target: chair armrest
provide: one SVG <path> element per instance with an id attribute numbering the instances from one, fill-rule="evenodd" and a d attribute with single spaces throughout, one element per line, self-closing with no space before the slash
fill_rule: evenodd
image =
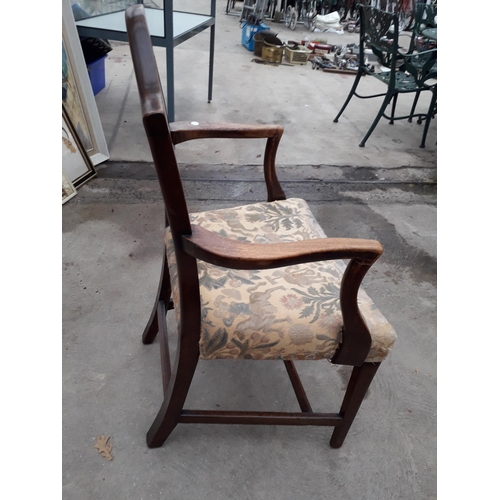
<path id="1" fill-rule="evenodd" d="M 190 122 L 173 122 L 169 124 L 173 143 L 177 144 L 191 140 L 206 138 L 238 138 L 242 139 L 249 138 L 281 138 L 284 130 L 282 126 L 278 125 L 252 125 L 229 123 L 205 123 L 193 124 Z"/>
<path id="2" fill-rule="evenodd" d="M 421 85 L 427 80 L 437 78 L 437 49 L 431 49 L 419 52 L 415 52 L 405 55 L 405 69 L 414 76 L 416 82 Z"/>
<path id="3" fill-rule="evenodd" d="M 344 259 L 355 259 L 362 263 L 371 265 L 383 253 L 383 247 L 378 241 L 352 238 L 321 238 L 294 242 L 262 244 L 249 243 L 227 238 L 206 229 L 198 225 L 191 224 L 192 234 L 188 236 L 183 236 L 183 248 L 190 255 L 214 265 L 233 269 L 254 270 L 269 269 L 323 260 Z"/>
<path id="4" fill-rule="evenodd" d="M 429 49 L 424 51 L 416 52 L 409 53 L 404 55 L 405 58 L 417 58 L 423 56 L 427 56 L 424 58 L 432 57 L 436 58 L 437 56 L 437 48 L 432 48 L 434 49 Z"/>
<path id="5" fill-rule="evenodd" d="M 344 332 L 341 344 L 332 359 L 333 363 L 359 366 L 363 364 L 371 347 L 371 334 L 360 312 L 357 299 L 359 288 L 364 277 L 371 266 L 383 252 L 383 247 L 378 241 L 372 240 L 344 238 L 324 238 L 276 244 L 253 244 L 230 239 L 193 224 L 192 234 L 181 237 L 184 251 L 192 256 L 215 265 L 229 268 L 249 270 L 268 269 L 323 260 L 338 259 L 351 259 L 344 273 L 340 287 L 340 306 L 343 318 Z"/>
<path id="6" fill-rule="evenodd" d="M 427 50 L 423 50 L 420 52 L 414 52 L 407 54 L 406 53 L 403 57 L 411 62 L 409 63 L 419 67 L 431 66 L 437 63 L 437 49 L 429 49 Z"/>
<path id="7" fill-rule="evenodd" d="M 286 197 L 277 177 L 275 167 L 275 160 L 279 143 L 284 131 L 283 127 L 279 125 L 250 125 L 227 123 L 202 123 L 195 125 L 189 122 L 174 122 L 169 125 L 173 144 L 179 144 L 190 140 L 210 138 L 212 139 L 219 138 L 243 139 L 258 138 L 267 138 L 264 159 L 264 174 L 268 196 L 268 201 L 284 200 Z"/>

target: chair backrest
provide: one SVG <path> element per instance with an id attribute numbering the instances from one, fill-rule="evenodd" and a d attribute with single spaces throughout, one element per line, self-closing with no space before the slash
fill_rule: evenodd
<path id="1" fill-rule="evenodd" d="M 422 30 L 428 28 L 437 28 L 437 5 L 421 3 L 418 3 L 416 7 L 415 13 L 414 24 L 413 22 L 411 41 L 409 47 L 408 52 L 411 53 L 421 50 L 425 50 L 432 48 L 433 44 L 426 43 L 422 46 L 419 47 L 418 40 L 422 35 Z"/>
<path id="2" fill-rule="evenodd" d="M 139 4 L 128 8 L 125 13 L 128 38 L 142 107 L 143 123 L 150 146 L 165 206 L 166 219 L 172 233 L 178 269 L 181 315 L 199 303 L 199 286 L 196 259 L 187 254 L 182 248 L 182 236 L 191 234 L 191 225 L 167 117 L 166 107 L 143 5 Z M 196 311 L 191 316 L 190 320 L 196 320 Z"/>
<path id="3" fill-rule="evenodd" d="M 437 5 L 432 4 L 418 3 L 416 9 L 415 14 L 415 18 L 414 29 L 418 33 L 422 31 L 422 29 L 430 27 L 435 29 L 437 26 Z"/>
<path id="4" fill-rule="evenodd" d="M 400 56 L 398 51 L 399 31 L 399 25 L 397 15 L 385 12 L 373 7 L 358 4 L 357 7 L 360 13 L 360 61 L 364 65 L 364 50 L 365 46 L 372 50 L 375 56 L 377 56 L 381 64 L 392 71 L 396 70 L 396 64 Z"/>
<path id="5" fill-rule="evenodd" d="M 190 234 L 190 226 L 188 213 L 172 140 L 168 123 L 166 105 L 152 45 L 143 5 L 139 4 L 128 8 L 125 15 L 128 37 L 141 103 L 143 118 L 143 123 L 149 143 L 162 192 L 169 224 L 174 233 Z"/>
<path id="6" fill-rule="evenodd" d="M 407 58 L 406 67 L 407 71 L 412 74 L 418 83 L 422 84 L 431 79 L 437 78 L 437 54 L 436 43 L 425 39 L 424 42 L 419 42 L 422 36 L 422 30 L 429 28 L 437 28 L 437 5 L 432 4 L 418 3 L 415 12 L 415 19 L 412 31 L 412 37 L 408 51 L 408 53 L 413 55 Z"/>

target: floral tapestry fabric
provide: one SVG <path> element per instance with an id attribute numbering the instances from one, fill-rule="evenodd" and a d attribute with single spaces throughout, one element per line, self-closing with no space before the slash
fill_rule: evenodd
<path id="1" fill-rule="evenodd" d="M 343 324 L 339 301 L 340 284 L 345 266 L 342 261 L 323 261 L 274 269 L 253 271 L 226 269 L 198 260 L 201 306 L 200 359 L 330 359 L 342 340 Z M 191 222 L 228 238 L 253 243 L 277 243 L 327 237 L 302 199 L 290 199 L 269 203 L 261 203 L 229 209 L 223 209 L 191 214 Z M 372 335 L 372 346 L 366 361 L 381 361 L 388 355 L 396 337 L 394 330 L 362 289 L 358 295 L 359 308 Z M 166 243 L 174 304 L 179 303 L 177 268 L 171 233 L 167 228 Z"/>

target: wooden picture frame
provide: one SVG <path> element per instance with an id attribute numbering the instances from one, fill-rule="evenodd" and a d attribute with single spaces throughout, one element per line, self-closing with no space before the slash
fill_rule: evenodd
<path id="1" fill-rule="evenodd" d="M 77 192 L 76 188 L 74 186 L 68 178 L 63 168 L 62 170 L 62 204 L 66 203 L 68 201 L 75 196 L 76 196 Z"/>
<path id="2" fill-rule="evenodd" d="M 62 167 L 65 172 L 68 179 L 73 185 L 75 189 L 96 175 L 96 170 L 88 154 L 83 146 L 64 106 L 62 106 Z"/>
<path id="3" fill-rule="evenodd" d="M 94 166 L 105 161 L 110 157 L 89 76 L 69 0 L 62 0 L 62 99 L 70 120 L 74 127 L 84 147 Z"/>

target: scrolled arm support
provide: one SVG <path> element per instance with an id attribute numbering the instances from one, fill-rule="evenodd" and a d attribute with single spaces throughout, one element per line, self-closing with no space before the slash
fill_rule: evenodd
<path id="1" fill-rule="evenodd" d="M 365 260 L 352 259 L 349 263 L 344 273 L 341 284 L 340 291 L 340 303 L 344 324 L 344 332 L 341 343 L 332 359 L 332 363 L 359 366 L 363 364 L 371 348 L 371 335 L 367 326 L 359 310 L 357 299 L 359 289 L 363 279 L 371 266 L 378 257 L 370 262 Z"/>
<path id="2" fill-rule="evenodd" d="M 284 200 L 286 197 L 276 175 L 275 161 L 279 143 L 284 131 L 283 127 L 279 125 L 251 125 L 227 123 L 205 123 L 193 124 L 190 122 L 174 122 L 170 124 L 170 130 L 173 143 L 178 144 L 188 141 L 198 139 L 216 139 L 214 138 L 244 139 L 267 138 L 264 159 L 264 174 L 268 197 L 268 201 Z"/>

